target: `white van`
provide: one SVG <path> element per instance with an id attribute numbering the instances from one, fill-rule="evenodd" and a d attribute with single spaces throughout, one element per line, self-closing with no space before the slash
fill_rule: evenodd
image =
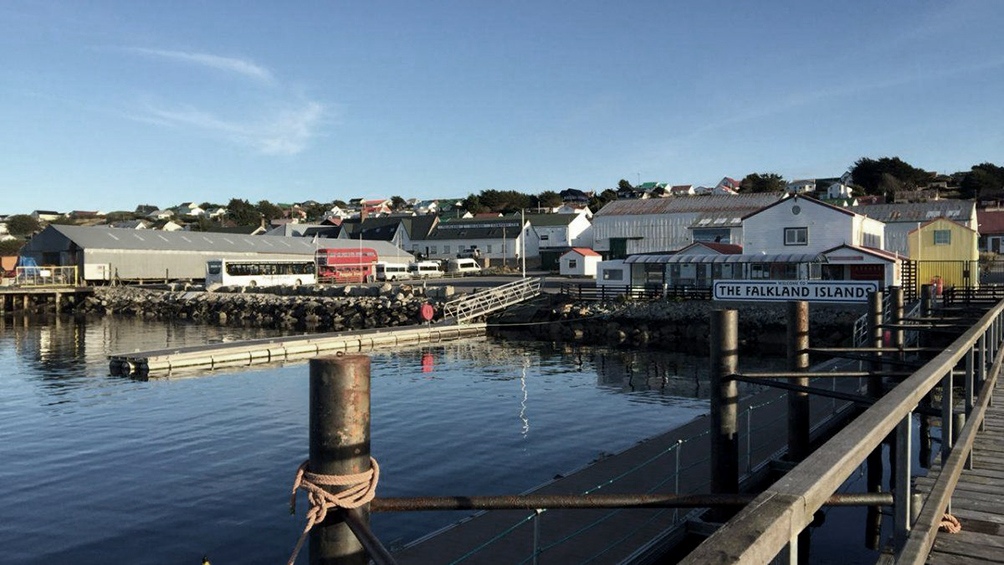
<path id="1" fill-rule="evenodd" d="M 378 262 L 376 265 L 376 279 L 380 281 L 394 281 L 411 279 L 412 275 L 407 264 L 401 263 Z"/>
<path id="2" fill-rule="evenodd" d="M 410 263 L 408 269 L 413 278 L 433 278 L 442 277 L 445 273 L 441 270 L 439 262 L 434 261 L 421 261 Z"/>
<path id="3" fill-rule="evenodd" d="M 482 269 L 475 259 L 471 258 L 460 258 L 456 259 L 451 259 L 447 262 L 446 269 L 447 273 L 466 276 L 467 275 L 476 275 L 481 274 Z"/>

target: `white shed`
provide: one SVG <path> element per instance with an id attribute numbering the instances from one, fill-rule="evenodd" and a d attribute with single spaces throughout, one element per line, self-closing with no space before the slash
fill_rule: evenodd
<path id="1" fill-rule="evenodd" d="M 583 276 L 595 278 L 597 273 L 597 266 L 603 256 L 588 248 L 573 248 L 560 256 L 559 267 L 559 273 L 564 276 Z"/>

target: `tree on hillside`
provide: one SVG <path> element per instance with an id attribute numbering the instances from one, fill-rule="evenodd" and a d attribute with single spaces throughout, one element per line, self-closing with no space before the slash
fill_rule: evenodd
<path id="1" fill-rule="evenodd" d="M 255 207 L 264 219 L 268 222 L 275 219 L 284 218 L 284 212 L 281 207 L 266 200 L 260 200 Z"/>
<path id="2" fill-rule="evenodd" d="M 970 199 L 999 199 L 1004 196 L 1004 167 L 1000 167 L 991 163 L 983 163 L 972 167 L 970 171 L 963 173 L 960 183 L 960 197 Z"/>
<path id="3" fill-rule="evenodd" d="M 750 173 L 744 177 L 740 184 L 740 190 L 744 193 L 762 193 L 779 192 L 784 191 L 787 183 L 781 175 L 774 173 Z"/>
<path id="4" fill-rule="evenodd" d="M 469 194 L 462 202 L 463 209 L 472 214 L 477 214 L 490 211 L 489 208 L 482 203 L 479 195 L 473 194 Z"/>
<path id="5" fill-rule="evenodd" d="M 261 221 L 261 214 L 257 208 L 250 204 L 247 200 L 234 198 L 230 200 L 226 207 L 227 209 L 227 218 L 236 225 L 241 226 L 246 226 L 259 225 Z"/>
<path id="6" fill-rule="evenodd" d="M 884 157 L 877 160 L 866 158 L 860 158 L 850 170 L 854 184 L 859 186 L 869 195 L 888 193 L 892 185 L 897 185 L 899 190 L 912 190 L 926 183 L 930 178 L 930 174 L 922 169 L 915 168 L 897 157 Z M 897 181 L 891 183 L 891 179 Z"/>
<path id="7" fill-rule="evenodd" d="M 562 203 L 561 196 L 556 192 L 552 191 L 543 191 L 535 197 L 536 202 L 534 207 L 551 208 L 561 207 Z"/>
<path id="8" fill-rule="evenodd" d="M 617 200 L 617 192 L 612 189 L 604 189 L 600 194 L 595 194 L 590 198 L 589 207 L 592 212 L 595 213 L 608 203 Z"/>
<path id="9" fill-rule="evenodd" d="M 634 189 L 630 182 L 625 179 L 621 179 L 618 183 L 618 190 L 623 191 L 633 191 Z"/>
<path id="10" fill-rule="evenodd" d="M 392 196 L 390 205 L 393 211 L 404 211 L 407 207 L 407 201 L 403 197 L 399 196 Z"/>
<path id="11" fill-rule="evenodd" d="M 7 217 L 7 227 L 10 234 L 16 236 L 25 236 L 30 235 L 40 230 L 41 226 L 38 220 L 30 215 L 22 214 L 16 214 Z"/>
<path id="12" fill-rule="evenodd" d="M 18 255 L 21 248 L 25 243 L 25 240 L 18 238 L 17 238 L 0 242 L 0 256 L 13 256 Z"/>

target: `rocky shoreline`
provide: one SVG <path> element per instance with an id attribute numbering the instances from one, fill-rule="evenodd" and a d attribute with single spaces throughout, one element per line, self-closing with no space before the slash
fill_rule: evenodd
<path id="1" fill-rule="evenodd" d="M 412 325 L 420 322 L 419 313 L 423 304 L 433 303 L 436 313 L 434 320 L 442 318 L 440 304 L 453 294 L 449 287 L 425 288 L 421 286 L 384 284 L 376 287 L 359 286 L 319 287 L 312 286 L 247 289 L 240 287 L 222 287 L 213 292 L 193 291 L 182 288 L 155 289 L 141 286 L 101 287 L 74 308 L 73 313 L 79 315 L 117 315 L 162 320 L 187 320 L 199 323 L 305 331 L 332 332 Z"/>
<path id="2" fill-rule="evenodd" d="M 785 355 L 787 347 L 787 303 L 729 304 L 707 301 L 656 301 L 652 302 L 604 303 L 556 302 L 549 305 L 519 306 L 491 319 L 497 333 L 512 336 L 522 335 L 536 339 L 645 348 L 655 348 L 704 354 L 709 353 L 710 315 L 715 309 L 732 308 L 738 310 L 740 347 L 745 351 L 771 355 Z M 836 347 L 850 345 L 854 323 L 865 311 L 859 308 L 810 305 L 810 344 L 819 347 Z"/>
<path id="3" fill-rule="evenodd" d="M 442 319 L 442 304 L 453 296 L 453 287 L 430 287 L 386 284 L 379 286 L 313 287 L 249 289 L 225 286 L 213 292 L 192 291 L 184 288 L 102 287 L 72 308 L 76 315 L 113 315 L 165 320 L 179 320 L 239 327 L 257 327 L 302 331 L 331 332 L 414 325 L 422 322 L 418 313 L 424 304 L 434 305 L 435 321 Z M 702 301 L 610 302 L 575 302 L 556 295 L 544 295 L 532 302 L 518 305 L 489 317 L 489 333 L 503 337 L 641 348 L 654 348 L 708 354 L 711 311 L 725 307 L 734 308 L 739 312 L 740 347 L 745 351 L 774 355 L 786 353 L 786 303 L 730 304 Z M 849 345 L 854 322 L 864 310 L 812 305 L 810 309 L 810 343 L 821 348 Z"/>

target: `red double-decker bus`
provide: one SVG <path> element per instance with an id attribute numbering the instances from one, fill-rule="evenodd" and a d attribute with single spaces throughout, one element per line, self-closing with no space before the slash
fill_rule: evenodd
<path id="1" fill-rule="evenodd" d="M 316 274 L 318 282 L 335 283 L 362 282 L 372 282 L 375 278 L 375 265 L 378 260 L 377 252 L 373 248 L 359 247 L 352 248 L 323 248 L 316 250 L 315 259 L 317 267 Z"/>

